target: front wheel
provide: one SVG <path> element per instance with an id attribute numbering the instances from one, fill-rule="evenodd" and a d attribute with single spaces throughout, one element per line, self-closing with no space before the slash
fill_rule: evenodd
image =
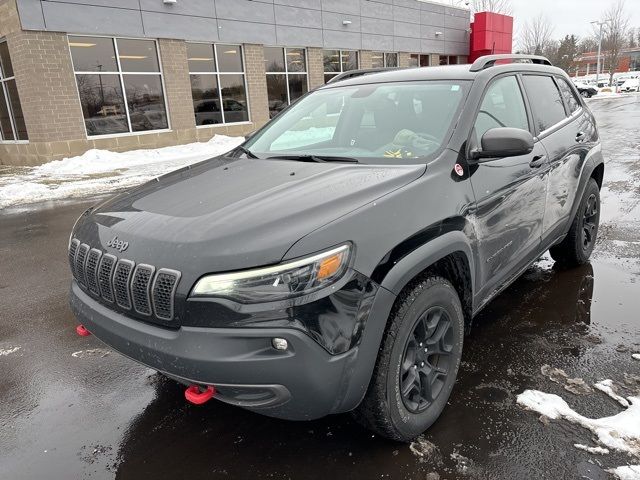
<path id="1" fill-rule="evenodd" d="M 460 301 L 455 289 L 446 279 L 436 276 L 430 276 L 413 283 L 399 297 L 390 317 L 371 381 L 365 397 L 355 413 L 355 417 L 361 424 L 382 436 L 396 441 L 409 441 L 422 433 L 434 423 L 442 412 L 453 388 L 461 359 L 464 329 L 464 317 Z"/>
<path id="2" fill-rule="evenodd" d="M 559 263 L 569 266 L 574 266 L 586 264 L 595 246 L 599 226 L 600 208 L 600 193 L 598 185 L 594 179 L 590 178 L 571 226 L 569 232 L 563 241 L 557 245 L 551 247 L 549 251 L 552 258 Z"/>

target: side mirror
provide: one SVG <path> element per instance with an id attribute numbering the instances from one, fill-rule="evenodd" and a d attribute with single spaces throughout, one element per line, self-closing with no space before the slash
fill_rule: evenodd
<path id="1" fill-rule="evenodd" d="M 471 154 L 472 160 L 476 160 L 487 159 L 523 155 L 531 153 L 534 147 L 534 139 L 530 132 L 522 129 L 505 127 L 489 129 L 481 138 L 481 148 L 472 150 Z"/>

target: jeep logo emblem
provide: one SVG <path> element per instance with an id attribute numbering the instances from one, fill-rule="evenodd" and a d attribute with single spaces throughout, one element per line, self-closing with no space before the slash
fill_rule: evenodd
<path id="1" fill-rule="evenodd" d="M 125 241 L 119 240 L 117 236 L 114 237 L 105 244 L 109 247 L 113 248 L 121 252 L 125 251 L 128 247 L 129 243 Z"/>

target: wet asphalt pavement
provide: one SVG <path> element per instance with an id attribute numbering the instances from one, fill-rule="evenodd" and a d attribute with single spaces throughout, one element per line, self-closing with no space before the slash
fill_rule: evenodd
<path id="1" fill-rule="evenodd" d="M 640 363 L 630 355 L 640 349 L 640 100 L 638 96 L 590 101 L 599 123 L 607 162 L 600 239 L 590 265 L 571 270 L 560 270 L 545 256 L 478 316 L 466 341 L 461 371 L 447 410 L 421 440 L 410 446 L 386 441 L 363 430 L 346 415 L 299 423 L 271 419 L 217 402 L 197 407 L 185 403 L 182 387 L 104 347 L 95 337 L 79 338 L 66 300 L 70 278 L 66 254 L 68 235 L 76 217 L 96 199 L 0 211 L 0 480 L 29 479 L 251 478 L 358 479 L 391 478 L 431 479 L 610 478 L 605 469 L 640 461 L 620 452 L 601 456 L 576 449 L 574 443 L 595 445 L 588 430 L 563 421 L 541 422 L 538 415 L 515 404 L 516 396 L 528 387 L 558 394 L 583 415 L 598 417 L 618 413 L 621 407 L 599 391 L 574 395 L 541 373 L 544 364 L 559 368 L 591 385 L 605 378 L 636 392 L 640 390 Z"/>

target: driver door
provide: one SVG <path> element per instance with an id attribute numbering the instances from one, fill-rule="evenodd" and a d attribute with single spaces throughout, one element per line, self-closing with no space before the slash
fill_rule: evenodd
<path id="1" fill-rule="evenodd" d="M 479 262 L 476 281 L 480 302 L 529 262 L 530 257 L 540 246 L 546 196 L 546 177 L 548 166 L 544 145 L 536 139 L 533 151 L 529 154 L 494 159 L 472 166 L 470 178 L 476 199 L 475 224 L 478 241 Z M 475 121 L 471 142 L 479 146 L 482 136 L 489 128 L 510 127 L 533 131 L 519 79 L 515 74 L 495 78 L 486 90 Z"/>

